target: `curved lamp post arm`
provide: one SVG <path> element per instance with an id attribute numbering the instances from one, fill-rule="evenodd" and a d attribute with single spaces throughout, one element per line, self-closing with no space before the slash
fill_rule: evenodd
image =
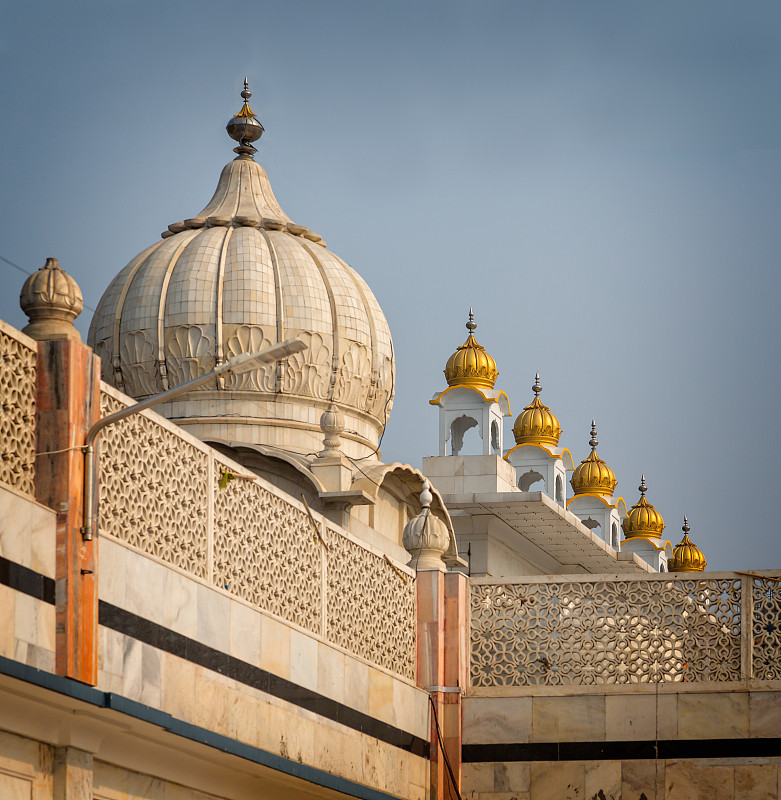
<path id="1" fill-rule="evenodd" d="M 278 361 L 303 350 L 308 346 L 300 339 L 294 338 L 252 354 L 240 354 L 223 363 L 207 374 L 191 380 L 100 419 L 88 431 L 83 451 L 85 455 L 84 508 L 84 524 L 81 529 L 83 540 L 92 540 L 96 524 L 93 512 L 96 485 L 95 474 L 96 470 L 94 444 L 97 437 L 105 427 L 151 407 L 171 400 L 207 383 L 216 377 L 253 371 L 263 364 Z"/>

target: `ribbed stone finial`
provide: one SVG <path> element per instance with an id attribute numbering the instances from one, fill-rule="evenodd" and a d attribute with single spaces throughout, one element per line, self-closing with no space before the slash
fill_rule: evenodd
<path id="1" fill-rule="evenodd" d="M 264 129 L 247 102 L 252 95 L 248 87 L 248 82 L 245 76 L 243 90 L 240 94 L 243 100 L 243 106 L 237 115 L 231 118 L 226 127 L 227 132 L 232 139 L 239 142 L 239 147 L 233 148 L 240 158 L 251 158 L 257 150 L 252 146 L 252 142 L 257 141 L 262 136 Z"/>
<path id="2" fill-rule="evenodd" d="M 340 449 L 341 445 L 341 440 L 340 435 L 345 429 L 344 417 L 338 410 L 336 406 L 332 403 L 325 412 L 321 415 L 320 422 L 320 427 L 324 434 L 324 449 L 317 454 L 317 458 L 337 457 L 341 455 Z"/>
<path id="3" fill-rule="evenodd" d="M 593 451 L 595 451 L 598 444 L 596 426 L 595 421 L 596 420 L 592 419 L 591 428 L 591 437 L 589 441 L 589 445 L 590 445 Z"/>
<path id="4" fill-rule="evenodd" d="M 420 500 L 422 505 L 421 512 L 410 520 L 404 528 L 402 540 L 405 548 L 411 555 L 409 565 L 418 571 L 427 570 L 437 570 L 444 571 L 445 567 L 442 557 L 450 543 L 450 535 L 446 524 L 430 511 L 433 498 L 429 481 L 424 479 Z"/>
<path id="5" fill-rule="evenodd" d="M 49 257 L 46 261 L 45 265 L 26 279 L 20 295 L 20 305 L 31 321 L 22 331 L 36 340 L 58 340 L 67 339 L 81 341 L 80 334 L 72 324 L 83 308 L 83 299 L 81 291 L 75 280 L 60 267 L 58 259 Z"/>
<path id="6" fill-rule="evenodd" d="M 422 490 L 420 496 L 421 505 L 423 509 L 428 509 L 430 506 L 433 499 L 433 496 L 430 490 L 430 482 L 426 479 L 423 483 Z"/>

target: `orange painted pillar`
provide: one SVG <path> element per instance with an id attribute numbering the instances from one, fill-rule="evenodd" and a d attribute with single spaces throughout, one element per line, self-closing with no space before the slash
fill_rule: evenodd
<path id="1" fill-rule="evenodd" d="M 100 362 L 89 347 L 74 339 L 38 341 L 37 408 L 38 453 L 62 452 L 38 456 L 36 464 L 36 499 L 57 512 L 56 596 L 56 673 L 92 685 L 97 684 L 97 640 L 98 606 L 97 579 L 98 549 L 97 537 L 91 541 L 84 541 L 80 530 L 83 523 L 83 501 L 84 457 L 80 448 L 90 427 L 100 417 Z"/>
<path id="2" fill-rule="evenodd" d="M 445 660 L 444 669 L 446 686 L 460 689 L 461 691 L 445 693 L 443 699 L 444 707 L 443 714 L 444 718 L 443 733 L 445 749 L 460 793 L 461 787 L 462 710 L 462 693 L 468 685 L 469 644 L 468 639 L 468 620 L 469 606 L 468 577 L 459 572 L 449 572 L 444 577 L 445 603 Z"/>
<path id="3" fill-rule="evenodd" d="M 417 572 L 418 636 L 417 643 L 418 685 L 429 691 L 432 702 L 430 734 L 430 800 L 457 800 L 456 787 L 460 792 L 461 738 L 461 697 L 459 689 L 466 686 L 466 592 L 468 579 L 459 573 L 446 573 L 436 570 Z M 448 756 L 445 761 L 443 747 Z"/>

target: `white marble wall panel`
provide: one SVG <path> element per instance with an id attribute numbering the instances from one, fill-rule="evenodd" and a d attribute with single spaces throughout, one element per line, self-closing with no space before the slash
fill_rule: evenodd
<path id="1" fill-rule="evenodd" d="M 56 515 L 54 511 L 38 503 L 17 490 L 0 485 L 0 518 L 3 522 L 0 531 L 0 556 L 50 578 L 55 577 L 56 543 Z"/>

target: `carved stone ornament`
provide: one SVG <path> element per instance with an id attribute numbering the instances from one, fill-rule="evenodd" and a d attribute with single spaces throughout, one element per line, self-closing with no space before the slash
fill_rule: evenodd
<path id="1" fill-rule="evenodd" d="M 321 415 L 320 422 L 320 427 L 324 434 L 324 449 L 317 454 L 318 458 L 339 457 L 340 455 L 341 440 L 340 435 L 345 429 L 345 424 L 343 415 L 339 412 L 336 406 L 332 403 L 325 412 Z"/>
<path id="2" fill-rule="evenodd" d="M 0 331 L 0 428 L 0 483 L 9 485 L 31 496 L 35 496 L 36 412 L 36 367 L 37 353 L 10 333 Z"/>
<path id="3" fill-rule="evenodd" d="M 72 324 L 83 308 L 82 294 L 74 279 L 60 268 L 57 258 L 47 258 L 45 265 L 30 276 L 24 283 L 20 297 L 20 305 L 31 321 L 22 331 L 36 340 L 54 340 L 69 339 L 81 341 L 80 335 Z"/>
<path id="4" fill-rule="evenodd" d="M 449 531 L 445 523 L 432 513 L 430 507 L 433 497 L 430 490 L 430 483 L 426 480 L 423 485 L 423 490 L 420 496 L 422 507 L 421 512 L 406 524 L 403 534 L 403 545 L 412 557 L 408 565 L 418 571 L 429 570 L 440 570 L 444 571 L 445 567 L 442 557 L 450 543 Z"/>

